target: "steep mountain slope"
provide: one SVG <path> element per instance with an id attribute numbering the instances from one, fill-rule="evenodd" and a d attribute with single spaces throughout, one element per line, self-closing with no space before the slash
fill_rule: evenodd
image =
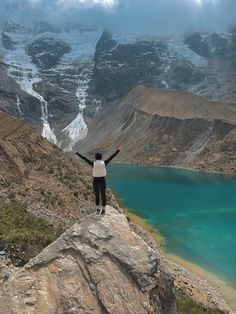
<path id="1" fill-rule="evenodd" d="M 201 170 L 210 171 L 221 171 L 227 173 L 236 174 L 236 110 L 235 106 L 210 102 L 201 97 L 187 94 L 183 92 L 162 91 L 162 90 L 140 86 L 131 91 L 123 100 L 114 102 L 113 105 L 106 110 L 103 117 L 97 120 L 94 124 L 93 130 L 89 130 L 87 139 L 80 144 L 86 152 L 93 152 L 94 148 L 98 147 L 102 150 L 107 151 L 113 148 L 115 145 L 122 144 L 124 147 L 119 157 L 121 161 L 157 166 L 165 166 L 188 167 Z"/>
<path id="2" fill-rule="evenodd" d="M 14 198 L 25 204 L 26 210 L 40 217 L 42 217 L 54 223 L 58 222 L 63 225 L 73 222 L 83 211 L 84 207 L 93 209 L 94 198 L 92 188 L 90 171 L 78 162 L 62 153 L 57 147 L 51 144 L 37 133 L 30 125 L 21 120 L 14 119 L 7 114 L 0 112 L 0 185 L 1 195 L 6 198 Z"/>
<path id="3" fill-rule="evenodd" d="M 20 118 L 24 118 L 40 131 L 41 127 L 41 123 L 38 117 L 41 113 L 40 107 L 36 98 L 22 90 L 15 80 L 7 75 L 7 65 L 0 61 L 0 101 L 1 99 L 0 108 L 2 110 L 10 113 L 15 117 Z"/>

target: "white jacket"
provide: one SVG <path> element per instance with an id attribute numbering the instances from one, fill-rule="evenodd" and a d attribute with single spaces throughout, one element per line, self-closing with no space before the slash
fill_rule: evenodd
<path id="1" fill-rule="evenodd" d="M 93 165 L 93 177 L 105 177 L 107 173 L 106 170 L 105 162 L 102 160 L 96 160 Z"/>

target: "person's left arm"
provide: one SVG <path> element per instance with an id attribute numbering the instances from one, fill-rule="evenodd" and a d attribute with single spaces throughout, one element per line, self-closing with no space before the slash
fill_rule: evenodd
<path id="1" fill-rule="evenodd" d="M 105 165 L 109 164 L 114 157 L 120 152 L 121 148 L 119 148 L 116 152 L 103 162 L 105 162 Z"/>

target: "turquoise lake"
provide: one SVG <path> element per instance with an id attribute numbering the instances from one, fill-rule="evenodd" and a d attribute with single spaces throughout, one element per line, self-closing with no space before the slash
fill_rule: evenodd
<path id="1" fill-rule="evenodd" d="M 218 275 L 218 277 L 228 282 L 234 288 L 236 288 L 236 178 L 215 174 L 206 174 L 177 169 L 142 167 L 123 164 L 113 164 L 109 166 L 108 186 L 114 191 L 125 207 L 136 214 L 143 218 L 149 223 L 158 229 L 159 233 L 165 238 L 165 251 L 178 256 L 189 262 L 199 265 L 206 270 Z"/>

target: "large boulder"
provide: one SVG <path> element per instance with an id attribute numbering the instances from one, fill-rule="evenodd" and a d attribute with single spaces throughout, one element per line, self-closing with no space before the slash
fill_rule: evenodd
<path id="1" fill-rule="evenodd" d="M 162 266 L 158 253 L 147 245 L 141 237 L 131 230 L 129 223 L 124 215 L 118 212 L 113 207 L 108 207 L 106 215 L 100 215 L 92 214 L 85 217 L 75 224 L 58 239 L 22 268 L 14 273 L 7 281 L 3 283 L 0 292 L 0 312 L 5 314 L 44 313 L 112 313 L 121 314 L 130 313 L 134 314 L 155 313 L 176 313 L 175 297 L 173 291 L 173 280 L 171 276 Z"/>

